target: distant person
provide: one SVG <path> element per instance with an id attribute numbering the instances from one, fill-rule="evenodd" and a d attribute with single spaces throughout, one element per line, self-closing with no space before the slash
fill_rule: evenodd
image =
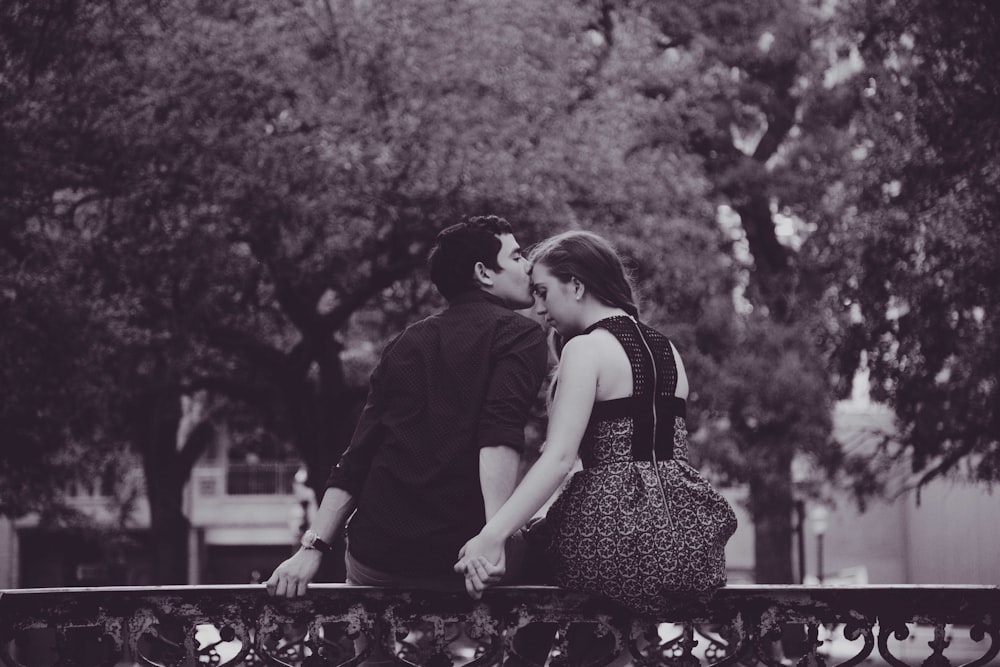
<path id="1" fill-rule="evenodd" d="M 449 303 L 445 310 L 408 327 L 387 345 L 370 379 L 368 399 L 348 449 L 329 475 L 326 491 L 312 525 L 302 538 L 302 549 L 278 566 L 266 584 L 271 595 L 294 597 L 304 595 L 333 539 L 347 525 L 346 581 L 352 584 L 464 591 L 465 579 L 452 569 L 456 552 L 508 498 L 517 480 L 526 422 L 547 371 L 547 346 L 543 329 L 534 321 L 512 311 L 532 305 L 526 261 L 506 219 L 483 215 L 452 226 L 439 233 L 429 258 L 432 282 Z"/>
<path id="2" fill-rule="evenodd" d="M 537 314 L 544 316 L 561 338 L 559 365 L 551 387 L 547 440 L 538 459 L 508 501 L 459 552 L 455 570 L 466 574 L 470 591 L 476 596 L 505 568 L 504 542 L 539 510 L 563 482 L 579 455 L 584 469 L 574 474 L 546 515 L 547 551 L 557 585 L 602 594 L 638 612 L 654 614 L 661 609 L 668 591 L 705 591 L 725 584 L 724 545 L 736 528 L 736 516 L 726 500 L 689 465 L 685 416 L 688 381 L 679 352 L 665 336 L 639 320 L 633 292 L 620 258 L 602 237 L 574 230 L 541 242 L 532 252 L 530 272 Z"/>

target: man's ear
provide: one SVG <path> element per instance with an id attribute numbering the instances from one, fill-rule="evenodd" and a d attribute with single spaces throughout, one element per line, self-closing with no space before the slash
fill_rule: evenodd
<path id="1" fill-rule="evenodd" d="M 475 264 L 474 269 L 474 279 L 480 286 L 489 287 L 493 286 L 494 282 L 493 281 L 492 272 L 486 267 L 484 263 L 480 261 Z"/>

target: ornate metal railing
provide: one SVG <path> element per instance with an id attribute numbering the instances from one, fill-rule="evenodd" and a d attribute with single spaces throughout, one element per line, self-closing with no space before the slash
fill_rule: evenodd
<path id="1" fill-rule="evenodd" d="M 939 667 L 995 665 L 1000 648 L 1000 588 L 972 586 L 930 587 L 843 587 L 731 586 L 710 595 L 672 599 L 660 618 L 638 618 L 602 599 L 551 587 L 515 587 L 490 589 L 480 602 L 463 595 L 331 585 L 313 585 L 307 597 L 294 600 L 269 598 L 262 586 L 228 586 L 14 590 L 0 592 L 0 660 L 9 667 L 161 665 L 165 667 L 211 665 L 346 666 L 364 664 L 427 665 L 607 665 L 783 665 L 845 667 L 862 664 Z M 927 635 L 915 644 L 907 641 L 916 635 Z"/>

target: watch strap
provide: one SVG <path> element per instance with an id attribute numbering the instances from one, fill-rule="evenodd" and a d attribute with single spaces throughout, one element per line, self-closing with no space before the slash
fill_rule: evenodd
<path id="1" fill-rule="evenodd" d="M 302 546 L 307 549 L 317 550 L 324 553 L 330 553 L 333 551 L 333 547 L 328 543 L 322 539 L 312 530 L 308 530 L 303 537 Z"/>

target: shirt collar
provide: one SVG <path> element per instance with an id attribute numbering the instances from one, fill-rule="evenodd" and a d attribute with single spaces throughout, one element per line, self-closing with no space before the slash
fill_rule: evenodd
<path id="1" fill-rule="evenodd" d="M 454 306 L 469 303 L 485 301 L 497 305 L 510 309 L 506 303 L 500 298 L 479 288 L 475 288 L 460 293 L 452 297 L 449 301 L 449 305 Z"/>

